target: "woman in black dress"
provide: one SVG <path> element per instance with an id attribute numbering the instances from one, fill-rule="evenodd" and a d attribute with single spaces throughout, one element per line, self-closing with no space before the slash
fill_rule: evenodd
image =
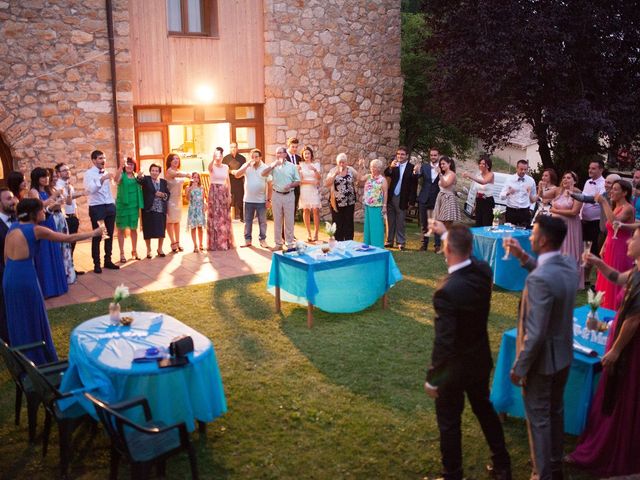
<path id="1" fill-rule="evenodd" d="M 142 229 L 147 251 L 147 258 L 151 259 L 151 239 L 158 238 L 158 244 L 157 253 L 159 257 L 165 257 L 162 247 L 165 236 L 167 208 L 167 204 L 170 194 L 166 180 L 159 178 L 162 168 L 160 165 L 152 164 L 149 169 L 150 175 L 146 176 L 140 172 L 137 178 L 142 187 L 144 204 L 142 212 Z"/>

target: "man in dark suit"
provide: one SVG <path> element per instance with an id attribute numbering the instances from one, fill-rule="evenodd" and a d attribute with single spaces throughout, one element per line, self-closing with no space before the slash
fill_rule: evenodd
<path id="1" fill-rule="evenodd" d="M 4 252 L 5 238 L 12 223 L 16 221 L 15 215 L 16 211 L 16 199 L 12 192 L 5 186 L 0 189 L 0 252 Z M 6 321 L 6 316 L 3 291 L 0 284 L 0 338 L 9 344 L 8 331 Z M 4 270 L 4 254 L 0 258 L 0 281 L 2 281 Z"/>
<path id="2" fill-rule="evenodd" d="M 406 241 L 405 232 L 405 227 L 406 211 L 409 205 L 415 203 L 416 184 L 413 174 L 413 168 L 408 162 L 408 153 L 406 147 L 400 146 L 397 150 L 396 157 L 385 170 L 384 175 L 391 178 L 390 185 L 388 191 L 387 211 L 388 225 L 388 233 L 385 247 L 390 248 L 394 246 L 394 242 L 397 240 L 399 250 L 404 250 Z"/>
<path id="3" fill-rule="evenodd" d="M 558 217 L 538 216 L 532 230 L 530 239 L 533 251 L 538 255 L 537 262 L 524 252 L 517 241 L 508 240 L 512 253 L 530 273 L 527 277 L 521 300 L 516 345 L 516 358 L 511 371 L 511 379 L 514 384 L 522 386 L 533 468 L 532 478 L 543 480 L 559 480 L 563 478 L 562 468 L 563 446 L 563 394 L 573 356 L 573 313 L 579 274 L 574 260 L 560 254 L 560 249 L 567 232 L 566 223 Z"/>
<path id="4" fill-rule="evenodd" d="M 301 161 L 301 157 L 297 153 L 299 145 L 299 140 L 294 137 L 287 139 L 287 144 L 286 159 L 297 167 Z M 294 189 L 295 201 L 295 208 L 294 212 L 298 212 L 298 206 L 300 194 L 300 188 L 299 186 Z"/>
<path id="5" fill-rule="evenodd" d="M 426 236 L 429 229 L 428 224 L 428 220 L 433 217 L 433 211 L 435 206 L 435 202 L 440 189 L 438 184 L 439 180 L 439 170 L 438 161 L 440 156 L 438 149 L 432 148 L 429 154 L 429 163 L 417 163 L 413 170 L 414 180 L 416 183 L 422 180 L 422 186 L 417 199 L 418 203 L 419 218 L 421 226 L 422 238 L 422 242 L 421 251 L 427 251 L 430 237 Z M 440 235 L 435 235 L 434 240 L 434 248 L 436 253 L 440 253 L 441 243 Z"/>
<path id="6" fill-rule="evenodd" d="M 434 294 L 433 303 L 435 314 L 435 335 L 431 365 L 428 369 L 424 387 L 427 394 L 435 400 L 437 421 L 440 434 L 440 446 L 445 479 L 458 480 L 463 479 L 461 440 L 461 418 L 466 394 L 492 453 L 492 464 L 488 468 L 494 478 L 507 480 L 511 479 L 510 457 L 506 449 L 503 430 L 499 419 L 489 399 L 489 377 L 493 365 L 487 329 L 492 289 L 492 273 L 489 265 L 471 258 L 473 236 L 469 229 L 462 225 L 452 225 L 444 237 L 444 253 L 450 272 Z M 438 221 L 435 229 L 444 233 L 444 226 Z"/>

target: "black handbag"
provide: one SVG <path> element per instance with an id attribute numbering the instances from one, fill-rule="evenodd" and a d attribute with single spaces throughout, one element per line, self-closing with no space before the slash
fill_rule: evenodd
<path id="1" fill-rule="evenodd" d="M 183 357 L 190 353 L 194 351 L 194 345 L 193 340 L 191 336 L 182 335 L 173 339 L 169 347 L 169 352 L 171 356 L 179 357 Z"/>

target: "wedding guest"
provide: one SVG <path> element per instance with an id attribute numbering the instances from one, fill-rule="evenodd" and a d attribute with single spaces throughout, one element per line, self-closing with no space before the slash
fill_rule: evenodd
<path id="1" fill-rule="evenodd" d="M 365 216 L 364 221 L 364 244 L 384 248 L 384 237 L 385 231 L 384 218 L 387 212 L 387 205 L 388 187 L 386 178 L 382 174 L 385 165 L 381 159 L 373 159 L 369 164 L 370 174 L 364 174 L 365 163 L 364 159 L 360 159 L 359 164 L 360 169 L 359 182 L 364 183 L 363 202 Z"/>
<path id="2" fill-rule="evenodd" d="M 429 240 L 429 220 L 435 220 L 433 213 L 437 196 L 439 192 L 439 151 L 435 148 L 431 148 L 429 152 L 429 162 L 425 163 L 421 162 L 416 164 L 413 171 L 414 181 L 418 182 L 422 179 L 420 191 L 417 197 L 420 225 L 422 236 L 422 244 L 420 248 L 421 251 L 427 251 Z M 439 254 L 441 247 L 441 240 L 439 234 L 434 234 L 434 252 Z"/>
<path id="3" fill-rule="evenodd" d="M 16 171 L 10 171 L 7 177 L 7 186 L 17 200 L 18 201 L 26 197 L 28 193 L 28 189 L 26 181 L 24 176 L 22 172 Z"/>
<path id="4" fill-rule="evenodd" d="M 0 252 L 4 252 L 5 239 L 8 232 L 12 225 L 17 221 L 16 216 L 16 208 L 17 200 L 13 193 L 6 187 L 0 187 Z M 5 304 L 2 289 L 0 289 L 0 338 L 7 343 L 10 343 L 7 326 Z M 4 255 L 0 255 L 0 280 L 3 276 L 5 266 Z"/>
<path id="5" fill-rule="evenodd" d="M 187 190 L 187 197 L 189 204 L 187 222 L 187 227 L 190 231 L 194 247 L 194 253 L 198 253 L 206 250 L 203 246 L 203 230 L 206 226 L 205 211 L 205 206 L 206 196 L 203 188 L 201 184 L 201 178 L 199 172 L 193 172 L 190 184 Z M 196 242 L 196 233 L 198 238 L 198 242 Z"/>
<path id="6" fill-rule="evenodd" d="M 494 183 L 494 175 L 492 171 L 492 162 L 490 156 L 483 156 L 478 162 L 480 176 L 473 176 L 464 171 L 463 177 L 474 181 L 477 185 L 476 191 L 475 214 L 475 227 L 486 226 L 491 226 L 493 219 L 493 210 L 495 206 L 495 202 L 491 188 Z"/>
<path id="7" fill-rule="evenodd" d="M 354 234 L 354 217 L 356 198 L 356 188 L 357 172 L 351 167 L 347 165 L 347 155 L 344 153 L 339 153 L 336 158 L 336 162 L 337 166 L 330 171 L 324 184 L 331 189 L 331 195 L 330 199 L 331 207 L 332 220 L 336 225 L 336 231 L 334 235 L 336 241 L 353 240 Z"/>
<path id="8" fill-rule="evenodd" d="M 508 178 L 500 194 L 500 198 L 507 203 L 505 221 L 514 225 L 524 227 L 530 227 L 531 217 L 530 205 L 537 200 L 536 191 L 536 184 L 532 177 L 527 174 L 529 166 L 527 160 L 521 159 L 516 163 L 516 173 Z"/>
<path id="9" fill-rule="evenodd" d="M 54 220 L 55 230 L 60 233 L 68 234 L 70 233 L 67 221 L 66 216 L 62 209 L 66 202 L 64 192 L 55 188 L 59 178 L 57 169 L 46 168 L 49 178 L 49 183 L 51 190 L 57 195 L 58 201 L 54 205 L 50 207 L 51 214 Z M 63 263 L 68 284 L 70 285 L 76 282 L 76 273 L 73 258 L 73 254 L 71 244 L 63 242 L 60 246 L 62 250 L 63 259 Z"/>
<path id="10" fill-rule="evenodd" d="M 287 141 L 286 160 L 297 166 L 300 164 L 301 158 L 297 153 L 299 146 L 299 140 L 294 137 L 289 137 Z M 297 209 L 298 211 L 300 192 L 300 185 L 294 188 L 295 203 L 294 210 L 294 216 Z"/>
<path id="11" fill-rule="evenodd" d="M 550 168 L 543 170 L 540 181 L 538 184 L 538 199 L 552 199 L 557 196 L 558 182 L 558 178 L 556 173 L 554 169 Z"/>
<path id="12" fill-rule="evenodd" d="M 208 170 L 210 175 L 210 187 L 208 195 L 207 212 L 207 225 L 208 251 L 227 250 L 234 247 L 233 233 L 230 214 L 230 194 L 229 171 L 228 166 L 222 163 L 223 157 L 221 148 L 217 147 L 212 160 L 208 166 Z"/>
<path id="13" fill-rule="evenodd" d="M 439 191 L 435 206 L 434 213 L 435 219 L 443 223 L 448 228 L 453 222 L 457 222 L 461 220 L 461 215 L 455 192 L 455 188 L 457 180 L 456 175 L 456 169 L 454 160 L 446 156 L 441 156 L 439 161 L 440 169 Z"/>
<path id="14" fill-rule="evenodd" d="M 640 412 L 640 319 L 640 230 L 635 230 L 627 246 L 627 255 L 633 259 L 634 265 L 630 270 L 623 272 L 609 266 L 601 259 L 592 254 L 584 256 L 587 263 L 596 266 L 600 273 L 609 281 L 624 289 L 623 300 L 609 331 L 605 354 L 602 358 L 603 371 L 592 402 L 585 430 L 579 438 L 575 451 L 564 458 L 567 463 L 586 469 L 593 475 L 601 478 L 636 474 L 640 473 Z"/>
<path id="15" fill-rule="evenodd" d="M 319 226 L 319 212 L 322 205 L 319 188 L 321 177 L 321 167 L 319 162 L 315 161 L 313 150 L 309 146 L 305 146 L 302 152 L 302 157 L 298 165 L 300 177 L 300 189 L 299 208 L 303 210 L 303 219 L 308 235 L 307 242 L 318 242 Z M 312 237 L 311 230 L 311 215 L 313 213 L 314 233 Z"/>
<path id="16" fill-rule="evenodd" d="M 165 168 L 165 176 L 171 197 L 167 203 L 167 231 L 171 244 L 172 253 L 180 252 L 184 250 L 180 245 L 180 225 L 182 209 L 182 192 L 184 179 L 189 177 L 189 174 L 180 171 L 180 158 L 176 153 L 171 153 L 166 157 Z"/>
<path id="17" fill-rule="evenodd" d="M 627 254 L 627 243 L 633 233 L 626 229 L 613 230 L 613 222 L 631 223 L 635 216 L 634 209 L 630 202 L 632 190 L 631 184 L 625 180 L 618 180 L 613 183 L 609 195 L 612 205 L 601 195 L 596 194 L 595 199 L 600 205 L 607 219 L 607 236 L 603 247 L 602 258 L 605 263 L 614 269 L 620 271 L 628 271 L 634 262 Z M 596 291 L 603 291 L 604 295 L 601 305 L 602 307 L 617 310 L 622 300 L 618 295 L 623 287 L 610 283 L 599 271 L 596 282 Z"/>
<path id="18" fill-rule="evenodd" d="M 244 221 L 243 203 L 244 193 L 244 182 L 230 173 L 231 208 L 233 209 L 232 214 L 232 218 Z M 246 162 L 246 158 L 238 152 L 238 147 L 236 142 L 232 142 L 230 145 L 230 153 L 223 157 L 222 163 L 228 166 L 230 172 L 240 169 Z"/>
<path id="19" fill-rule="evenodd" d="M 40 349 L 27 350 L 26 355 L 38 365 L 57 359 L 56 350 L 52 340 L 49 322 L 40 283 L 34 265 L 34 260 L 39 243 L 45 240 L 49 242 L 74 242 L 104 234 L 99 227 L 88 233 L 67 235 L 56 232 L 44 226 L 45 216 L 42 202 L 34 197 L 19 201 L 16 209 L 18 221 L 13 223 L 6 237 L 4 253 L 6 261 L 3 279 L 3 289 L 6 308 L 8 334 L 11 345 L 15 346 L 44 341 L 46 345 L 47 355 Z"/>
<path id="20" fill-rule="evenodd" d="M 55 185 L 56 190 L 61 192 L 64 200 L 63 207 L 68 227 L 68 234 L 74 234 L 78 232 L 80 223 L 77 213 L 77 204 L 76 199 L 85 195 L 83 192 L 77 192 L 71 180 L 71 166 L 65 163 L 61 162 L 54 167 L 58 174 L 58 179 Z M 71 250 L 72 256 L 75 249 L 75 243 L 71 243 Z M 76 270 L 76 275 L 85 274 Z"/>
<path id="21" fill-rule="evenodd" d="M 581 214 L 583 233 L 583 239 L 592 242 L 591 247 L 591 253 L 598 256 L 600 249 L 599 239 L 600 233 L 600 221 L 602 214 L 602 210 L 598 203 L 584 203 L 582 209 Z M 605 184 L 605 180 L 603 176 L 604 166 L 604 162 L 600 159 L 589 162 L 588 173 L 589 177 L 584 185 L 583 194 L 589 196 L 594 196 L 598 193 L 603 195 L 606 191 Z M 589 281 L 592 266 L 588 265 L 585 268 L 585 281 Z M 603 222 L 602 227 L 606 232 L 606 222 Z"/>
<path id="22" fill-rule="evenodd" d="M 271 249 L 275 251 L 282 249 L 284 241 L 288 249 L 294 247 L 295 196 L 291 194 L 300 183 L 299 173 L 296 166 L 292 163 L 286 160 L 287 150 L 282 147 L 278 147 L 276 151 L 276 160 L 269 165 L 262 171 L 262 177 L 272 176 L 272 209 L 274 221 L 274 234 L 275 246 Z"/>
<path id="23" fill-rule="evenodd" d="M 158 239 L 157 253 L 158 257 L 165 257 L 166 255 L 163 251 L 163 242 L 165 237 L 166 223 L 167 203 L 170 197 L 170 194 L 166 180 L 159 178 L 162 168 L 159 164 L 151 164 L 149 170 L 150 176 L 145 176 L 141 170 L 137 176 L 137 181 L 142 187 L 143 199 L 142 222 L 142 229 L 147 251 L 146 258 L 151 260 L 151 239 Z"/>
<path id="24" fill-rule="evenodd" d="M 126 263 L 127 259 L 124 253 L 124 248 L 126 233 L 129 232 L 131 244 L 131 257 L 135 260 L 140 260 L 137 251 L 137 233 L 139 221 L 140 209 L 144 207 L 144 204 L 141 187 L 136 178 L 137 166 L 136 162 L 131 157 L 127 157 L 126 162 L 122 170 L 118 170 L 114 179 L 117 185 L 116 210 L 116 224 L 121 263 Z"/>
<path id="25" fill-rule="evenodd" d="M 262 248 L 269 248 L 266 242 L 267 226 L 266 211 L 271 202 L 271 177 L 262 175 L 264 171 L 268 168 L 262 161 L 262 156 L 261 151 L 257 149 L 253 149 L 250 153 L 251 161 L 243 164 L 239 169 L 232 172 L 235 178 L 240 178 L 244 177 L 244 184 L 243 188 L 244 196 L 244 211 L 245 227 L 244 229 L 245 247 L 251 246 L 252 242 L 252 229 L 254 216 L 258 218 L 259 230 L 259 243 Z"/>
<path id="26" fill-rule="evenodd" d="M 390 177 L 387 212 L 388 229 L 385 247 L 392 248 L 396 242 L 400 251 L 404 250 L 406 243 L 405 227 L 406 221 L 406 212 L 409 206 L 415 202 L 416 184 L 413 173 L 413 167 L 408 161 L 408 152 L 406 147 L 400 146 L 396 151 L 396 156 L 384 172 L 385 177 Z"/>
<path id="27" fill-rule="evenodd" d="M 35 259 L 35 264 L 44 297 L 48 298 L 62 295 L 68 291 L 67 273 L 65 267 L 62 248 L 59 243 L 52 243 L 45 239 L 39 245 Z M 53 214 L 53 210 L 60 209 L 62 202 L 61 196 L 50 185 L 50 178 L 46 169 L 36 166 L 31 173 L 31 187 L 28 196 L 33 199 L 40 199 L 43 203 L 47 214 L 43 221 L 42 225 L 56 232 L 56 223 Z"/>
<path id="28" fill-rule="evenodd" d="M 582 262 L 583 245 L 582 232 L 582 225 L 579 216 L 580 211 L 582 207 L 582 203 L 571 197 L 569 193 L 573 192 L 578 181 L 577 175 L 573 171 L 568 171 L 562 175 L 561 185 L 556 191 L 556 195 L 551 204 L 550 213 L 564 220 L 567 225 L 567 233 L 561 247 L 561 253 L 575 260 L 577 270 L 579 275 L 578 290 L 584 289 L 584 270 L 581 266 Z"/>

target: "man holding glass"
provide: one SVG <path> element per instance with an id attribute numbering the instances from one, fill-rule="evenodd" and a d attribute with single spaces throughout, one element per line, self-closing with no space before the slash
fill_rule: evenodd
<path id="1" fill-rule="evenodd" d="M 531 217 L 531 204 L 535 202 L 537 198 L 536 193 L 536 186 L 535 182 L 531 176 L 527 175 L 529 161 L 522 159 L 517 162 L 516 169 L 516 173 L 508 178 L 500 194 L 500 198 L 506 201 L 506 205 L 505 222 L 514 225 L 526 228 L 530 227 Z"/>

